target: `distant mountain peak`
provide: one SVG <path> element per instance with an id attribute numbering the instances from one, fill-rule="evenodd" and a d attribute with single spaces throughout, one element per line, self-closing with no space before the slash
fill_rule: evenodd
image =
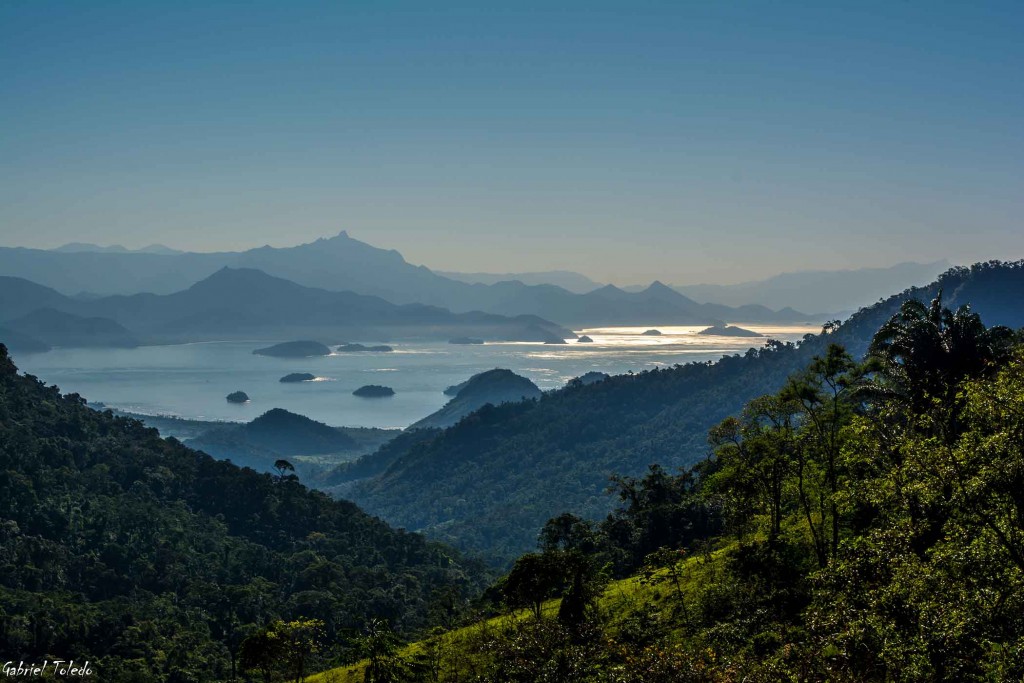
<path id="1" fill-rule="evenodd" d="M 607 284 L 594 291 L 605 293 L 613 293 L 620 294 L 625 293 L 625 291 L 613 284 Z"/>
<path id="2" fill-rule="evenodd" d="M 678 294 L 675 290 L 658 280 L 654 280 L 646 289 L 645 291 L 651 293 L 665 293 Z"/>
<path id="3" fill-rule="evenodd" d="M 318 238 L 312 243 L 316 244 L 320 244 L 337 241 L 341 242 L 346 241 L 356 241 L 348 234 L 347 230 L 340 230 L 337 234 Z M 297 245 L 301 247 L 305 245 Z"/>
<path id="4" fill-rule="evenodd" d="M 219 291 L 242 288 L 254 295 L 258 288 L 271 286 L 302 287 L 287 280 L 273 276 L 261 270 L 254 268 L 224 266 L 210 275 L 192 285 L 187 291 L 202 291 L 206 290 Z"/>

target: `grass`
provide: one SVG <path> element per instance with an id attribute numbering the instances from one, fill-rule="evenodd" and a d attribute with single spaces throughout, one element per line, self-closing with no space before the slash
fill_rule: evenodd
<path id="1" fill-rule="evenodd" d="M 719 570 L 724 548 L 705 555 L 687 557 L 674 565 L 680 581 L 678 587 L 666 568 L 659 569 L 648 577 L 638 575 L 609 583 L 599 603 L 599 611 L 606 616 L 608 633 L 615 634 L 623 621 L 642 607 L 653 608 L 667 616 L 675 615 L 681 604 L 691 601 L 701 584 L 711 579 Z M 486 669 L 487 655 L 474 645 L 481 637 L 502 632 L 516 623 L 535 618 L 532 612 L 524 609 L 486 619 L 409 644 L 399 650 L 399 656 L 406 661 L 417 659 L 433 659 L 450 671 L 454 668 L 460 672 L 459 680 L 469 679 L 472 672 Z M 363 683 L 366 661 L 362 661 L 315 674 L 305 679 L 307 683 Z M 542 606 L 542 618 L 554 618 L 558 613 L 560 599 L 551 599 Z M 677 634 L 682 635 L 681 623 Z"/>

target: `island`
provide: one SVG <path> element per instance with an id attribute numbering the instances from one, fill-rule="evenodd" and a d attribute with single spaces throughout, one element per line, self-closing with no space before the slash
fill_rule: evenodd
<path id="1" fill-rule="evenodd" d="M 450 339 L 448 343 L 458 345 L 481 345 L 485 343 L 484 340 L 476 338 L 468 337 L 455 337 L 457 338 Z"/>
<path id="2" fill-rule="evenodd" d="M 236 391 L 231 393 L 226 396 L 226 400 L 231 403 L 237 403 L 239 404 L 248 402 L 250 399 L 246 393 L 242 391 Z"/>
<path id="3" fill-rule="evenodd" d="M 308 373 L 291 373 L 280 378 L 279 382 L 286 383 L 308 382 L 316 379 L 315 375 Z"/>
<path id="4" fill-rule="evenodd" d="M 301 358 L 319 356 L 326 356 L 331 354 L 330 348 L 320 342 L 305 340 L 280 343 L 251 352 L 256 355 L 290 358 Z"/>
<path id="5" fill-rule="evenodd" d="M 644 336 L 662 336 L 662 331 L 655 329 L 648 329 L 641 334 Z"/>
<path id="6" fill-rule="evenodd" d="M 385 345 L 368 346 L 356 343 L 348 343 L 337 346 L 336 351 L 340 353 L 359 352 L 392 352 L 393 348 L 389 346 Z"/>
<path id="7" fill-rule="evenodd" d="M 763 335 L 759 333 L 739 327 L 730 325 L 714 325 L 696 333 L 701 335 L 739 337 L 762 337 Z"/>
<path id="8" fill-rule="evenodd" d="M 442 429 L 452 426 L 464 417 L 488 404 L 496 406 L 506 403 L 539 398 L 542 394 L 541 390 L 530 380 L 507 369 L 493 369 L 474 375 L 464 382 L 449 388 L 445 393 L 457 388 L 457 393 L 446 405 L 436 412 L 410 426 L 408 430 L 429 429 Z"/>
<path id="9" fill-rule="evenodd" d="M 576 334 L 569 330 L 553 327 L 547 327 L 537 324 L 531 324 L 516 334 L 509 337 L 506 341 L 529 342 L 538 342 L 558 344 L 565 343 L 565 338 L 576 338 Z"/>
<path id="10" fill-rule="evenodd" d="M 577 339 L 577 343 L 593 343 L 593 339 L 586 335 L 582 335 Z"/>
<path id="11" fill-rule="evenodd" d="M 353 391 L 353 395 L 365 398 L 377 398 L 394 396 L 395 392 L 392 388 L 379 385 L 365 385 Z"/>

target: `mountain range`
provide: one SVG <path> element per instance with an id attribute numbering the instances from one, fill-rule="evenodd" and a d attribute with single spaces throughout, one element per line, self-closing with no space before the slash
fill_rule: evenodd
<path id="1" fill-rule="evenodd" d="M 814 318 L 841 318 L 890 294 L 924 282 L 932 281 L 952 265 L 946 260 L 925 263 L 905 262 L 886 267 L 833 270 L 807 270 L 782 273 L 765 279 L 746 281 L 735 284 L 672 284 L 671 288 L 696 302 L 735 307 L 750 305 L 760 305 L 773 310 L 791 308 L 801 311 L 819 313 Z M 465 282 L 492 285 L 502 282 L 518 281 L 528 285 L 556 285 L 573 293 L 586 294 L 605 285 L 577 272 L 559 270 L 551 271 L 495 274 L 436 271 L 440 275 Z M 648 285 L 622 286 L 626 292 L 642 292 Z"/>
<path id="2" fill-rule="evenodd" d="M 673 289 L 697 301 L 733 306 L 747 304 L 757 304 L 769 307 L 791 306 L 799 310 L 829 312 L 831 318 L 841 318 L 892 294 L 924 282 L 930 282 L 951 267 L 947 260 L 925 263 L 906 262 L 883 268 L 866 268 L 846 270 L 810 270 L 778 274 L 769 278 L 729 285 L 712 284 L 674 285 Z"/>
<path id="3" fill-rule="evenodd" d="M 320 338 L 335 344 L 349 338 L 425 337 L 443 339 L 467 334 L 490 339 L 525 341 L 572 338 L 576 335 L 544 319 L 529 315 L 509 317 L 477 312 L 457 314 L 441 308 L 416 304 L 396 305 L 374 296 L 310 288 L 252 269 L 223 268 L 188 288 L 168 295 L 149 294 L 119 295 L 89 299 L 72 298 L 19 278 L 0 277 L 0 319 L 4 327 L 51 345 L 93 345 L 90 339 L 71 340 L 66 333 L 71 325 L 94 328 L 112 337 L 118 331 L 127 338 L 166 343 L 210 339 L 295 337 Z"/>
<path id="4" fill-rule="evenodd" d="M 0 274 L 19 277 L 83 299 L 100 295 L 148 293 L 167 294 L 178 292 L 224 268 L 253 269 L 306 286 L 336 292 L 345 291 L 380 297 L 394 304 L 423 304 L 446 308 L 457 313 L 476 311 L 504 315 L 535 315 L 567 325 L 659 324 L 664 325 L 705 325 L 720 321 L 785 323 L 804 321 L 816 317 L 788 309 L 776 312 L 762 306 L 735 308 L 718 305 L 701 304 L 657 283 L 641 292 L 629 292 L 610 286 L 580 294 L 552 284 L 532 285 L 517 281 L 474 284 L 447 278 L 425 267 L 409 264 L 397 251 L 375 248 L 342 232 L 335 236 L 288 248 L 261 247 L 242 252 L 192 253 L 150 253 L 111 251 L 79 251 L 0 248 Z"/>
<path id="5" fill-rule="evenodd" d="M 584 294 L 604 286 L 605 283 L 596 282 L 587 276 L 578 272 L 563 270 L 509 273 L 487 273 L 479 272 L 471 273 L 435 270 L 434 272 L 447 278 L 472 284 L 492 285 L 500 282 L 517 281 L 527 285 L 555 285 L 573 293 Z"/>

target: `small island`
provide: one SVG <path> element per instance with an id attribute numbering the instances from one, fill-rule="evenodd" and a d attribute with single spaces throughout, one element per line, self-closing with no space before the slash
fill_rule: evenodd
<path id="1" fill-rule="evenodd" d="M 231 393 L 226 396 L 226 400 L 231 403 L 244 403 L 249 402 L 250 398 L 245 392 L 241 391 L 236 391 Z"/>
<path id="2" fill-rule="evenodd" d="M 644 336 L 662 336 L 662 331 L 655 329 L 648 329 L 641 334 Z"/>
<path id="3" fill-rule="evenodd" d="M 555 327 L 545 327 L 538 324 L 532 324 L 513 334 L 508 336 L 507 341 L 522 342 L 539 342 L 557 344 L 565 343 L 565 338 L 576 338 L 575 334 L 569 330 Z"/>
<path id="4" fill-rule="evenodd" d="M 714 325 L 696 333 L 701 335 L 716 336 L 741 337 L 762 337 L 763 335 L 759 333 L 739 327 L 730 325 Z"/>
<path id="5" fill-rule="evenodd" d="M 316 379 L 315 375 L 308 373 L 291 373 L 280 378 L 279 382 L 286 383 L 308 382 Z"/>
<path id="6" fill-rule="evenodd" d="M 293 358 L 301 358 L 319 356 L 326 356 L 332 354 L 328 346 L 315 341 L 303 340 L 276 344 L 269 347 L 254 350 L 252 354 L 276 357 Z"/>
<path id="7" fill-rule="evenodd" d="M 385 345 L 368 346 L 356 343 L 348 343 L 337 346 L 336 351 L 340 353 L 361 352 L 392 352 L 393 348 L 389 346 Z"/>
<path id="8" fill-rule="evenodd" d="M 577 339 L 577 343 L 593 343 L 593 339 L 586 335 L 582 335 Z"/>
<path id="9" fill-rule="evenodd" d="M 481 345 L 485 343 L 484 340 L 476 338 L 468 337 L 457 337 L 449 340 L 448 344 L 463 345 Z"/>
<path id="10" fill-rule="evenodd" d="M 378 385 L 365 385 L 353 391 L 353 395 L 365 398 L 374 398 L 389 397 L 395 395 L 395 391 L 389 387 Z"/>

